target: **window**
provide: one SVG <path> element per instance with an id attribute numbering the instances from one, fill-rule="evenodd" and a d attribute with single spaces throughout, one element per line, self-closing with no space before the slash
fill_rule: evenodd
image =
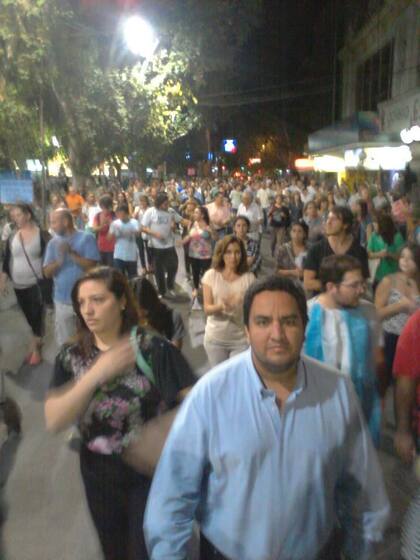
<path id="1" fill-rule="evenodd" d="M 390 98 L 392 89 L 393 59 L 394 40 L 388 43 L 384 47 L 358 66 L 357 71 L 356 96 L 356 109 L 359 111 L 376 111 L 378 103 Z"/>

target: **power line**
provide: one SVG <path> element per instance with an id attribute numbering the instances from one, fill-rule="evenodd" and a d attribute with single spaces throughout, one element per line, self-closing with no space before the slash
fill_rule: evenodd
<path id="1" fill-rule="evenodd" d="M 207 106 L 212 107 L 216 106 L 223 107 L 228 107 L 250 105 L 260 103 L 265 103 L 275 101 L 285 101 L 291 99 L 295 99 L 303 97 L 320 95 L 331 91 L 331 83 L 330 85 L 324 86 L 308 91 L 297 92 L 295 91 L 287 91 L 277 94 L 269 95 L 262 97 L 251 97 L 247 99 L 228 100 L 220 99 L 220 101 L 215 100 L 213 101 L 199 100 L 198 105 L 201 106 Z"/>

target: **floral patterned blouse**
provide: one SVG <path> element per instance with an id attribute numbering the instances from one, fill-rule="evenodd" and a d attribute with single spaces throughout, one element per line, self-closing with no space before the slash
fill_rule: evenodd
<path id="1" fill-rule="evenodd" d="M 106 455 L 120 454 L 132 439 L 137 428 L 164 410 L 176 405 L 176 397 L 180 390 L 193 384 L 196 379 L 188 363 L 179 350 L 166 340 L 139 326 L 137 338 L 139 347 L 146 362 L 152 367 L 155 383 L 151 383 L 137 365 L 131 371 L 100 387 L 95 392 L 89 405 L 79 420 L 79 427 L 84 444 L 93 452 Z M 86 358 L 82 353 L 78 344 L 67 344 L 62 347 L 56 359 L 51 388 L 57 388 L 71 381 L 80 379 L 93 364 L 101 352 L 95 346 Z"/>

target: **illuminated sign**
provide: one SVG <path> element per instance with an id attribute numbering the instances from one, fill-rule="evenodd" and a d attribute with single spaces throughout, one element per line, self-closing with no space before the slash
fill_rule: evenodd
<path id="1" fill-rule="evenodd" d="M 238 146 L 237 141 L 236 139 L 224 139 L 222 144 L 223 146 L 223 151 L 226 153 L 236 154 L 238 150 Z"/>

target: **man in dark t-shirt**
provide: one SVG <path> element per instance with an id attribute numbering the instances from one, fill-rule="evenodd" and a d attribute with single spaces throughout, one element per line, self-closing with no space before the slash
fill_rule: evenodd
<path id="1" fill-rule="evenodd" d="M 319 270 L 323 259 L 327 256 L 336 254 L 339 255 L 344 254 L 353 256 L 360 261 L 363 275 L 366 279 L 369 278 L 368 258 L 366 250 L 354 239 L 351 233 L 353 224 L 353 214 L 349 208 L 341 206 L 336 206 L 329 212 L 325 227 L 325 236 L 310 248 L 304 263 L 304 284 L 305 290 L 315 294 L 321 292 L 321 283 L 319 279 Z"/>

